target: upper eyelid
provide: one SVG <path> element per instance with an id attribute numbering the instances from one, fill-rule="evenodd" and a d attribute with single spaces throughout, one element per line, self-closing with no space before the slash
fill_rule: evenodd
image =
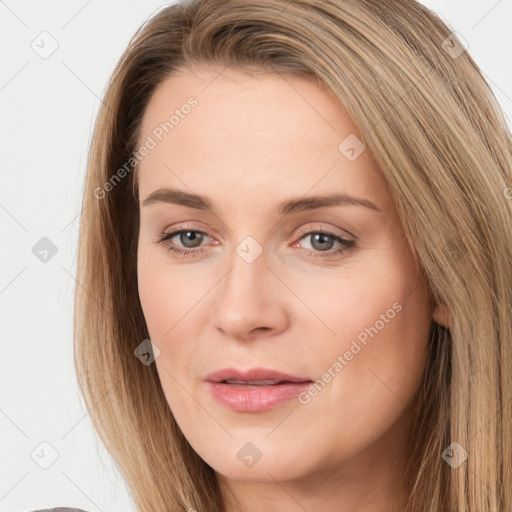
<path id="1" fill-rule="evenodd" d="M 350 237 L 356 238 L 354 235 L 345 229 L 341 230 L 341 228 L 333 228 L 325 226 L 326 221 L 312 221 L 309 223 L 305 223 L 306 225 L 313 224 L 306 228 L 302 226 L 298 228 L 300 232 L 317 231 L 327 231 L 335 235 L 344 238 L 346 234 Z M 179 223 L 175 226 L 163 229 L 162 233 L 173 232 L 175 233 L 180 231 L 187 230 L 196 231 L 211 236 L 207 230 L 203 229 L 192 224 L 195 221 L 186 222 L 182 225 Z M 335 233 L 339 230 L 343 231 L 345 233 Z M 297 228 L 292 231 L 297 231 Z"/>
<path id="2" fill-rule="evenodd" d="M 175 235 L 180 233 L 184 231 L 193 231 L 201 233 L 206 235 L 212 237 L 207 230 L 202 229 L 195 226 L 178 226 L 177 227 L 167 228 L 162 231 L 162 235 L 172 234 Z M 307 234 L 313 232 L 327 232 L 330 234 L 344 238 L 344 235 L 336 233 L 336 229 L 327 227 L 317 226 L 311 226 L 307 227 L 302 227 L 298 228 L 299 234 Z M 345 233 L 349 236 L 354 236 L 348 232 Z"/>
<path id="3" fill-rule="evenodd" d="M 344 235 L 336 233 L 333 229 L 322 227 L 308 226 L 310 227 L 303 227 L 299 228 L 298 238 L 296 241 L 300 240 L 315 233 L 322 233 L 345 242 L 354 242 L 352 235 L 349 234 L 350 239 Z M 181 227 L 179 226 L 168 231 L 165 229 L 160 238 L 165 238 L 167 241 L 184 232 L 189 231 L 200 233 L 210 238 L 215 238 L 206 231 L 192 226 L 185 226 Z M 194 248 L 186 248 L 189 250 L 194 251 Z"/>
<path id="4" fill-rule="evenodd" d="M 336 232 L 341 228 L 335 228 L 337 229 L 327 227 L 317 226 L 310 226 L 304 227 L 299 228 L 299 234 L 306 234 L 320 232 L 325 232 L 328 234 L 344 239 L 350 238 L 354 239 L 357 238 L 347 231 L 343 229 L 344 233 L 340 233 Z"/>

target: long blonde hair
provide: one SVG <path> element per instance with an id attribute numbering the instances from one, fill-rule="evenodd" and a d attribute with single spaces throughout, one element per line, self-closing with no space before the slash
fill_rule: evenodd
<path id="1" fill-rule="evenodd" d="M 163 8 L 137 31 L 113 72 L 97 119 L 89 154 L 80 229 L 75 306 L 75 364 L 79 385 L 94 426 L 121 473 L 139 512 L 163 512 L 194 509 L 198 512 L 218 512 L 226 509 L 216 472 L 194 452 L 177 425 L 164 396 L 155 365 L 143 365 L 133 352 L 149 336 L 138 297 L 136 259 L 139 224 L 135 159 L 142 115 L 155 87 L 180 67 L 194 64 L 302 74 L 315 77 L 350 114 L 387 183 L 416 261 L 426 276 L 434 301 L 446 305 L 450 316 L 449 328 L 432 323 L 430 350 L 420 390 L 410 450 L 410 497 L 407 512 L 503 512 L 512 510 L 512 138 L 497 101 L 474 61 L 438 15 L 413 0 L 192 0 Z M 442 452 L 455 441 L 469 454 L 466 461 L 454 469 L 443 460 Z"/>

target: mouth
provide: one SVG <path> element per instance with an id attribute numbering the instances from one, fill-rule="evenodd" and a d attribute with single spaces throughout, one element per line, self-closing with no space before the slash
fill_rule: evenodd
<path id="1" fill-rule="evenodd" d="M 246 380 L 248 381 L 243 380 L 229 379 L 221 381 L 221 383 L 230 385 L 234 387 L 249 389 L 256 389 L 263 386 L 274 386 L 288 383 L 292 382 L 283 380 L 282 381 L 268 380 Z"/>
<path id="2" fill-rule="evenodd" d="M 248 371 L 242 371 L 231 368 L 218 371 L 209 375 L 205 380 L 213 397 L 222 405 L 232 410 L 240 412 L 262 412 L 274 408 L 296 396 L 306 389 L 313 381 L 306 377 L 295 376 L 272 370 L 261 368 L 252 369 Z"/>
<path id="3" fill-rule="evenodd" d="M 277 385 L 283 383 L 313 382 L 310 378 L 297 376 L 270 369 L 262 368 L 255 368 L 243 371 L 235 368 L 227 368 L 211 373 L 204 379 L 209 382 L 220 383 L 252 385 Z"/>

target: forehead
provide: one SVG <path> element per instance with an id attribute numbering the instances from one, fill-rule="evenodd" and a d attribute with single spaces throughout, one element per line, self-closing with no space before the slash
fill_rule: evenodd
<path id="1" fill-rule="evenodd" d="M 348 193 L 382 195 L 382 181 L 373 168 L 374 163 L 368 151 L 363 151 L 356 160 L 350 161 L 340 148 L 340 144 L 349 137 L 358 137 L 358 130 L 344 108 L 312 77 L 264 72 L 250 74 L 231 69 L 221 70 L 205 68 L 184 69 L 167 79 L 158 86 L 145 111 L 139 144 L 151 137 L 156 145 L 139 164 L 139 184 L 142 196 L 161 186 L 180 184 L 210 196 L 212 183 L 226 190 L 243 190 L 258 189 L 272 195 L 269 184 L 276 190 L 304 194 L 315 186 L 315 193 L 342 187 Z"/>
<path id="2" fill-rule="evenodd" d="M 222 70 L 195 67 L 182 69 L 158 85 L 146 108 L 143 119 L 143 132 L 148 132 L 163 122 L 169 121 L 170 117 L 176 110 L 181 120 L 188 117 L 187 113 L 180 115 L 180 110 L 187 110 L 186 105 L 190 98 L 194 98 L 198 104 L 193 108 L 192 123 L 210 128 L 214 125 L 224 133 L 231 131 L 233 135 L 246 135 L 240 129 L 246 130 L 252 126 L 259 129 L 258 136 L 262 137 L 284 131 L 290 134 L 306 134 L 311 138 L 320 131 L 341 131 L 358 132 L 346 111 L 335 99 L 328 90 L 313 77 L 262 71 L 250 73 L 230 68 Z M 173 121 L 173 136 L 183 131 L 179 125 L 184 124 Z"/>

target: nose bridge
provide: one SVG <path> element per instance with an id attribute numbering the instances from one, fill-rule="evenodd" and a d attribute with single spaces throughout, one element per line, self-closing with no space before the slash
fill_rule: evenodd
<path id="1" fill-rule="evenodd" d="M 217 328 L 234 337 L 242 338 L 255 329 L 265 327 L 263 328 L 282 329 L 286 322 L 286 314 L 284 306 L 270 287 L 270 282 L 276 279 L 272 272 L 268 267 L 268 257 L 262 246 L 252 237 L 246 237 L 235 247 L 230 262 L 230 268 L 219 288 L 214 309 L 213 320 Z"/>
<path id="2" fill-rule="evenodd" d="M 226 276 L 222 288 L 222 294 L 221 301 L 225 297 L 230 300 L 241 301 L 248 307 L 254 302 L 261 303 L 260 294 L 264 292 L 265 283 L 269 280 L 267 275 L 270 271 L 267 267 L 268 261 L 267 254 L 259 243 L 253 237 L 247 237 L 236 246 L 230 261 L 230 271 Z"/>

